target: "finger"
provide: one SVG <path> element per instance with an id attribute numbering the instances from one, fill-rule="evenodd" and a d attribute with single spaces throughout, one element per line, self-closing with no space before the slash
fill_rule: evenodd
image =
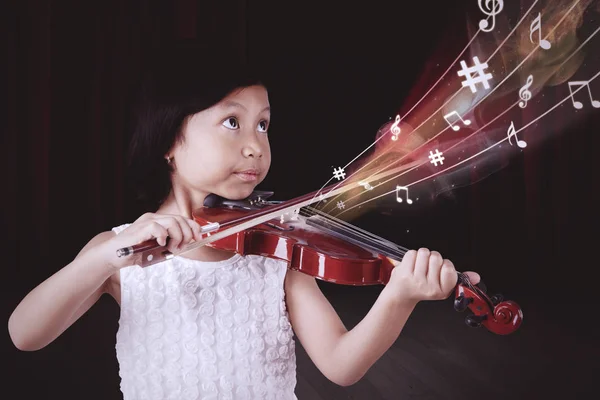
<path id="1" fill-rule="evenodd" d="M 430 250 L 426 248 L 420 248 L 418 251 L 415 264 L 414 273 L 413 273 L 415 277 L 423 278 L 424 280 L 427 279 L 427 275 L 429 267 Z"/>
<path id="2" fill-rule="evenodd" d="M 168 242 L 167 247 L 170 252 L 176 252 L 179 245 L 182 240 L 183 236 L 180 226 L 176 219 L 172 217 L 167 217 L 159 219 L 155 221 L 162 225 L 167 229 L 169 238 Z"/>
<path id="3" fill-rule="evenodd" d="M 194 220 L 190 219 L 186 219 L 186 221 L 190 227 L 193 233 L 194 240 L 198 241 L 202 239 L 201 229 L 201 225 L 197 222 Z"/>
<path id="4" fill-rule="evenodd" d="M 386 257 L 391 264 L 395 267 L 397 267 L 401 265 L 401 261 L 396 260 L 389 257 Z"/>
<path id="5" fill-rule="evenodd" d="M 450 296 L 456 285 L 458 281 L 458 275 L 456 270 L 452 262 L 448 259 L 444 259 L 441 269 L 440 274 L 440 288 L 443 293 L 447 294 L 446 297 Z"/>
<path id="6" fill-rule="evenodd" d="M 402 270 L 407 273 L 412 274 L 413 274 L 414 271 L 415 263 L 417 256 L 417 252 L 414 250 L 408 250 L 410 251 L 406 252 L 402 259 L 401 266 Z"/>
<path id="7" fill-rule="evenodd" d="M 440 274 L 443 263 L 443 259 L 440 253 L 436 251 L 431 251 L 429 259 L 429 266 L 427 274 L 427 280 L 430 282 L 434 282 L 439 285 L 440 281 Z"/>
<path id="8" fill-rule="evenodd" d="M 163 226 L 157 222 L 153 222 L 149 227 L 149 232 L 150 237 L 144 238 L 147 239 L 155 238 L 157 242 L 160 246 L 165 246 L 167 241 L 168 234 L 168 230 Z"/>
<path id="9" fill-rule="evenodd" d="M 473 285 L 474 285 L 478 284 L 481 280 L 481 278 L 479 274 L 475 272 L 469 271 L 465 272 L 462 273 L 466 275 L 468 275 L 467 276 Z"/>
<path id="10" fill-rule="evenodd" d="M 182 234 L 182 239 L 178 247 L 180 248 L 189 243 L 190 243 L 194 236 L 193 232 L 186 218 L 179 216 L 174 217 L 177 221 L 181 230 Z"/>

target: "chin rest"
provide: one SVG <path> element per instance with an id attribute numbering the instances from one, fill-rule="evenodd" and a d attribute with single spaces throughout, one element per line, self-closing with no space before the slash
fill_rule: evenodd
<path id="1" fill-rule="evenodd" d="M 274 204 L 280 202 L 266 202 L 265 200 L 272 196 L 275 193 L 271 191 L 264 191 L 254 190 L 247 198 L 240 200 L 230 200 L 215 194 L 209 194 L 205 199 L 203 203 L 204 207 L 210 208 L 222 206 L 226 206 L 234 208 L 257 209 L 265 205 Z"/>

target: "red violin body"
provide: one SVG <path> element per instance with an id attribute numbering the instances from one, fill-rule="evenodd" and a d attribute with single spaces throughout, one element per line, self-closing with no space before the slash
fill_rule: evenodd
<path id="1" fill-rule="evenodd" d="M 244 255 L 253 254 L 279 259 L 288 262 L 290 269 L 300 271 L 325 281 L 345 285 L 364 285 L 387 284 L 394 265 L 384 256 L 366 248 L 324 233 L 317 228 L 307 225 L 301 220 L 294 220 L 283 222 L 278 218 L 215 241 L 207 245 L 216 248 L 231 251 Z M 241 216 L 249 212 L 245 210 L 226 208 L 202 208 L 194 213 L 194 219 L 202 225 L 214 222 L 222 223 L 226 221 L 237 220 Z"/>

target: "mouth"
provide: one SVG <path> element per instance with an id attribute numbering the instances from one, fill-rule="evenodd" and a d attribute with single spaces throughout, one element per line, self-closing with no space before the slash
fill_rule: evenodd
<path id="1" fill-rule="evenodd" d="M 259 177 L 260 173 L 258 170 L 254 169 L 250 169 L 244 171 L 234 172 L 234 175 L 241 179 L 242 181 L 249 182 L 257 181 Z"/>

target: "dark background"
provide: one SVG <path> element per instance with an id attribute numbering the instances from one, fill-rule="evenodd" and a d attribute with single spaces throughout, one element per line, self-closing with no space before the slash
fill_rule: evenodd
<path id="1" fill-rule="evenodd" d="M 353 6 L 346 2 L 325 9 L 322 2 L 216 2 L 185 0 L 153 2 L 107 0 L 102 2 L 48 1 L 2 2 L 3 63 L 2 163 L 5 185 L 2 219 L 3 241 L 2 316 L 5 323 L 18 302 L 40 282 L 68 263 L 94 234 L 134 219 L 143 212 L 134 204 L 123 176 L 129 133 L 126 127 L 133 84 L 151 48 L 178 38 L 206 43 L 222 51 L 222 57 L 240 57 L 267 69 L 271 75 L 270 99 L 273 111 L 271 138 L 273 161 L 270 174 L 259 189 L 274 190 L 277 199 L 289 199 L 320 188 L 331 175 L 331 167 L 346 164 L 372 142 L 381 124 L 419 99 L 467 43 L 466 20 L 479 18 L 476 1 L 371 1 Z M 429 348 L 413 369 L 407 360 L 401 370 L 385 357 L 356 385 L 341 389 L 321 376 L 298 345 L 298 398 L 353 398 L 454 398 L 456 392 L 470 397 L 528 399 L 556 395 L 588 399 L 599 354 L 595 324 L 596 302 L 598 169 L 596 152 L 600 112 L 582 114 L 563 132 L 540 140 L 523 134 L 533 145 L 510 160 L 508 166 L 478 183 L 455 190 L 452 197 L 441 196 L 427 206 L 386 215 L 373 211 L 353 223 L 411 249 L 426 246 L 453 260 L 459 270 L 478 270 L 491 293 L 499 292 L 521 304 L 525 317 L 522 327 L 509 337 L 468 328 L 449 301 L 420 304 L 393 349 Z M 28 353 L 15 350 L 5 328 L 2 340 L 1 398 L 45 398 L 120 399 L 114 344 L 119 309 L 107 295 L 57 340 L 40 351 Z M 319 282 L 349 329 L 367 313 L 382 287 L 347 287 Z M 439 371 L 455 393 L 419 375 L 418 369 Z M 417 394 L 406 376 L 413 376 L 425 392 Z"/>

